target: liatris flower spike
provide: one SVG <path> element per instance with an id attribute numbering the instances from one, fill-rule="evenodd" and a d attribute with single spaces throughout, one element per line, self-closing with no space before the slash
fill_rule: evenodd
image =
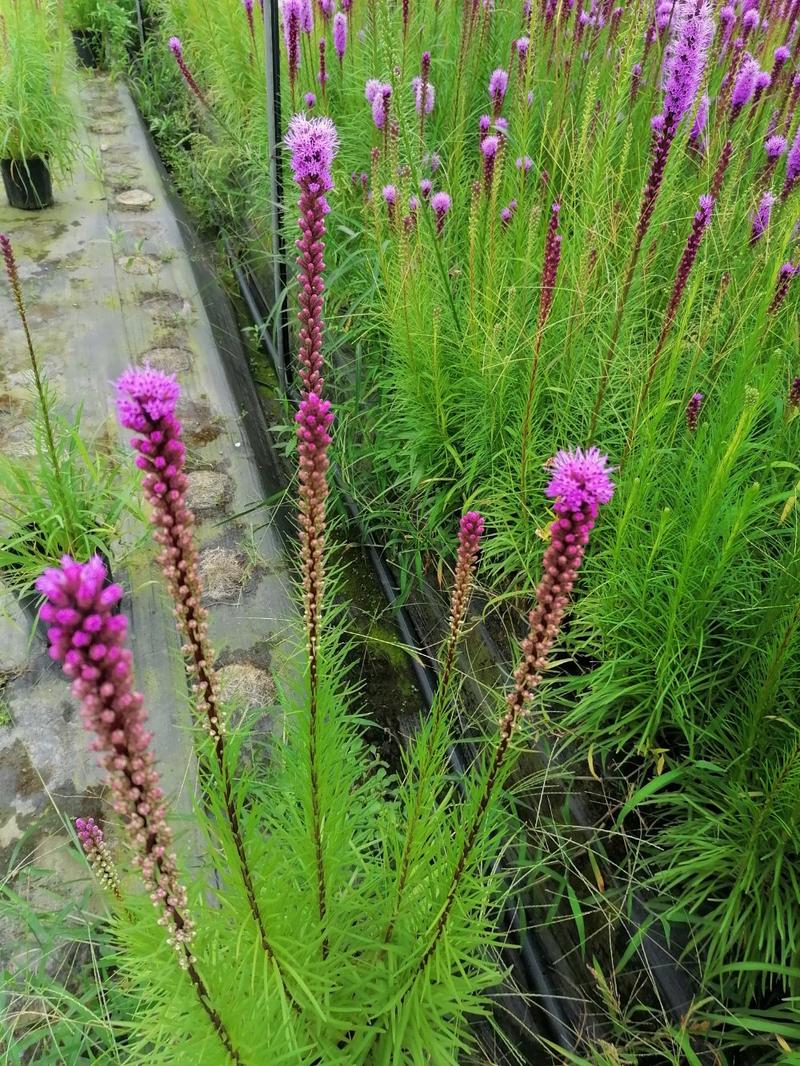
<path id="1" fill-rule="evenodd" d="M 290 84 L 293 93 L 300 65 L 300 34 L 304 16 L 302 0 L 283 0 L 282 8 L 284 41 L 287 54 L 288 68 Z"/>
<path id="2" fill-rule="evenodd" d="M 81 818 L 76 819 L 75 826 L 77 835 L 90 866 L 93 872 L 102 886 L 113 894 L 117 900 L 121 901 L 122 897 L 119 879 L 114 863 L 100 827 L 96 823 L 92 817 L 85 820 Z"/>
<path id="3" fill-rule="evenodd" d="M 775 195 L 771 191 L 767 191 L 762 197 L 756 210 L 752 218 L 752 224 L 750 240 L 751 245 L 756 243 L 763 235 L 769 224 L 772 208 L 776 199 Z"/>
<path id="4" fill-rule="evenodd" d="M 253 14 L 253 0 L 242 0 L 242 4 L 244 9 L 248 24 L 249 31 L 252 39 L 255 40 L 255 32 Z"/>
<path id="5" fill-rule="evenodd" d="M 339 144 L 335 127 L 329 118 L 309 118 L 299 113 L 291 118 L 285 142 L 290 151 L 293 176 L 300 188 L 300 237 L 298 241 L 300 345 L 299 357 L 302 386 L 305 391 L 322 392 L 323 273 L 324 261 L 325 215 L 329 209 L 325 195 L 332 187 L 331 169 Z"/>
<path id="6" fill-rule="evenodd" d="M 347 44 L 347 30 L 348 32 L 347 17 L 342 12 L 338 12 L 334 15 L 333 24 L 333 39 L 334 47 L 341 65 L 345 55 Z"/>
<path id="7" fill-rule="evenodd" d="M 704 397 L 703 393 L 697 392 L 689 399 L 686 409 L 685 415 L 688 428 L 690 432 L 695 432 L 700 412 Z"/>
<path id="8" fill-rule="evenodd" d="M 484 187 L 487 195 L 491 194 L 497 157 L 500 146 L 500 138 L 496 135 L 490 135 L 483 138 L 480 145 L 484 163 L 483 169 L 484 175 Z"/>
<path id="9" fill-rule="evenodd" d="M 702 80 L 709 48 L 714 36 L 714 23 L 707 0 L 679 0 L 672 17 L 672 38 L 665 51 L 663 116 L 665 133 L 671 139 L 684 115 L 690 110 Z"/>
<path id="10" fill-rule="evenodd" d="M 781 194 L 781 200 L 785 202 L 800 176 L 800 125 L 796 132 L 790 149 L 787 156 L 785 178 L 784 185 Z"/>
<path id="11" fill-rule="evenodd" d="M 789 284 L 799 269 L 791 261 L 783 263 L 780 269 L 773 299 L 768 309 L 768 313 L 773 313 L 777 312 L 785 299 L 788 292 Z"/>
<path id="12" fill-rule="evenodd" d="M 169 39 L 169 48 L 175 58 L 177 64 L 183 77 L 190 89 L 201 103 L 206 104 L 204 96 L 186 63 L 184 58 L 181 40 L 178 37 L 174 36 Z"/>
<path id="13" fill-rule="evenodd" d="M 418 76 L 414 76 L 411 83 L 415 99 L 415 108 L 418 115 L 426 115 L 431 113 L 433 109 L 435 101 L 435 91 L 434 87 L 430 82 L 426 82 Z"/>
<path id="14" fill-rule="evenodd" d="M 394 224 L 395 218 L 395 210 L 397 199 L 397 191 L 396 186 L 389 184 L 382 187 L 382 196 L 386 204 L 390 223 Z"/>
<path id="15" fill-rule="evenodd" d="M 508 86 L 509 77 L 507 71 L 501 68 L 497 68 L 492 74 L 490 78 L 488 90 L 493 109 L 493 117 L 497 117 L 500 113 Z"/>
<path id="16" fill-rule="evenodd" d="M 789 402 L 792 407 L 796 408 L 800 408 L 800 376 L 793 378 L 789 391 Z"/>
<path id="17" fill-rule="evenodd" d="M 308 110 L 312 110 L 316 106 L 317 100 L 316 95 L 312 92 L 307 92 L 304 96 L 304 102 Z"/>
<path id="18" fill-rule="evenodd" d="M 471 593 L 474 580 L 475 567 L 486 522 L 478 512 L 470 511 L 462 516 L 459 528 L 459 544 L 451 603 L 449 636 L 441 678 L 441 690 L 446 693 L 455 659 L 455 654 Z"/>
<path id="19" fill-rule="evenodd" d="M 96 735 L 91 747 L 100 754 L 112 792 L 114 810 L 123 820 L 138 868 L 154 905 L 161 911 L 160 923 L 167 929 L 169 943 L 178 950 L 181 966 L 188 967 L 192 960 L 189 947 L 195 932 L 187 911 L 187 894 L 179 879 L 170 830 L 165 820 L 164 799 L 150 746 L 152 735 L 146 730 L 146 716 L 141 695 L 133 690 L 132 655 L 126 645 L 127 618 L 114 612 L 124 593 L 118 585 L 106 585 L 106 568 L 97 555 L 87 563 L 80 563 L 65 555 L 59 567 L 47 569 L 35 584 L 45 599 L 40 616 L 48 624 L 49 657 L 61 663 L 64 672 L 72 681 L 72 692 L 81 702 L 80 714 L 85 728 Z"/>
<path id="20" fill-rule="evenodd" d="M 431 198 L 431 206 L 434 212 L 436 225 L 436 230 L 437 236 L 441 236 L 444 229 L 444 223 L 446 216 L 450 210 L 452 205 L 451 197 L 445 192 L 441 191 L 434 194 Z"/>
<path id="21" fill-rule="evenodd" d="M 555 501 L 553 507 L 557 517 L 551 525 L 551 540 L 544 557 L 542 577 L 536 592 L 537 605 L 529 615 L 529 633 L 522 643 L 522 659 L 514 674 L 514 685 L 506 700 L 506 711 L 500 723 L 498 741 L 488 766 L 483 789 L 465 834 L 461 850 L 453 870 L 447 895 L 441 907 L 433 933 L 417 967 L 418 973 L 427 965 L 444 931 L 457 896 L 460 883 L 477 840 L 483 820 L 503 768 L 513 734 L 526 710 L 527 705 L 548 666 L 549 655 L 559 633 L 561 624 L 600 506 L 612 500 L 614 490 L 607 459 L 597 448 L 577 449 L 573 451 L 560 451 L 550 464 L 553 475 L 545 493 Z"/>

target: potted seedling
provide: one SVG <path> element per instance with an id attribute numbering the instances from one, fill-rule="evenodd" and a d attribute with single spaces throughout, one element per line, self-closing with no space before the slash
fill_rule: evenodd
<path id="1" fill-rule="evenodd" d="M 118 55 L 124 49 L 133 22 L 134 8 L 130 0 L 65 0 L 64 12 L 67 23 L 71 30 L 76 52 L 81 66 L 92 69 L 103 67 L 108 56 Z"/>
<path id="2" fill-rule="evenodd" d="M 10 206 L 26 210 L 38 210 L 53 204 L 51 173 L 54 168 L 63 172 L 69 169 L 77 147 L 75 119 L 69 96 L 64 85 L 64 39 L 53 8 L 47 4 L 22 3 L 4 5 L 6 31 L 0 46 L 0 167 Z"/>

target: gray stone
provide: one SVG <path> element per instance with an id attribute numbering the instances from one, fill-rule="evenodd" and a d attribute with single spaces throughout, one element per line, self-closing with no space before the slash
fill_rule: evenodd
<path id="1" fill-rule="evenodd" d="M 129 189 L 118 193 L 115 198 L 115 205 L 122 210 L 131 211 L 138 211 L 147 210 L 151 208 L 154 202 L 155 198 L 152 194 L 144 190 L 138 189 Z"/>

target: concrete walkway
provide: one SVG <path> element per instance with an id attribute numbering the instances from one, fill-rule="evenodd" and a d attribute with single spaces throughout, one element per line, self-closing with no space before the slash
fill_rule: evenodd
<path id="1" fill-rule="evenodd" d="M 280 541 L 264 506 L 234 518 L 268 495 L 252 449 L 257 404 L 242 409 L 243 352 L 233 320 L 212 323 L 205 307 L 228 308 L 209 276 L 196 274 L 146 136 L 125 87 L 103 76 L 82 75 L 80 91 L 89 153 L 70 181 L 56 188 L 57 206 L 45 212 L 25 213 L 0 206 L 0 230 L 9 233 L 15 249 L 39 358 L 65 414 L 83 405 L 83 428 L 96 442 L 122 440 L 114 415 L 111 383 L 129 364 L 146 362 L 179 376 L 191 472 L 191 495 L 198 517 L 207 600 L 213 607 L 212 635 L 225 692 L 235 704 L 266 708 L 262 725 L 267 732 L 275 723 L 273 667 L 286 653 L 286 636 L 295 618 Z M 47 658 L 39 633 L 30 633 L 30 619 L 0 585 L 0 875 L 14 876 L 27 861 L 54 870 L 61 885 L 83 876 L 71 854 L 60 817 L 102 816 L 100 777 L 65 681 Z M 138 687 L 145 693 L 161 773 L 178 806 L 186 808 L 193 782 L 189 717 L 177 634 L 153 561 L 154 548 L 131 523 L 123 563 L 115 577 L 133 591 L 122 608 L 131 616 Z M 0 283 L 0 324 L 4 355 L 0 368 L 0 448 L 8 454 L 30 455 L 30 373 L 23 336 L 6 284 Z M 25 966 L 14 930 L 0 912 L 0 965 Z M 126 450 L 120 462 L 133 462 Z"/>

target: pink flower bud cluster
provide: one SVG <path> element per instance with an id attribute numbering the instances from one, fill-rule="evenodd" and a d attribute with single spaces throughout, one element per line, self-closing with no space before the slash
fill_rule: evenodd
<path id="1" fill-rule="evenodd" d="M 300 497 L 300 531 L 302 574 L 306 623 L 312 665 L 317 656 L 320 630 L 320 617 L 324 579 L 324 539 L 326 503 L 329 491 L 327 477 L 329 466 L 328 449 L 331 442 L 330 429 L 334 419 L 330 403 L 314 392 L 308 392 L 302 398 L 296 415 L 299 462 Z"/>
<path id="2" fill-rule="evenodd" d="M 115 896 L 118 900 L 122 899 L 120 884 L 116 868 L 100 827 L 95 822 L 91 817 L 85 820 L 79 817 L 75 822 L 76 832 L 88 862 L 101 885 Z"/>
<path id="3" fill-rule="evenodd" d="M 772 301 L 768 309 L 768 313 L 776 313 L 784 301 L 787 295 L 790 283 L 800 268 L 790 261 L 783 263 L 780 268 L 774 296 Z"/>
<path id="4" fill-rule="evenodd" d="M 310 3 L 308 14 L 304 10 L 304 6 L 300 0 L 283 0 L 282 9 L 284 42 L 287 54 L 288 68 L 290 83 L 293 90 L 296 80 L 300 65 L 301 52 L 300 41 L 300 33 L 303 28 L 303 21 L 310 13 Z"/>
<path id="5" fill-rule="evenodd" d="M 561 206 L 557 203 L 553 203 L 551 210 L 551 214 L 546 235 L 540 297 L 540 303 L 537 332 L 540 334 L 548 318 L 552 304 L 560 260 L 562 237 L 557 232 Z"/>
<path id="6" fill-rule="evenodd" d="M 701 392 L 695 392 L 688 402 L 685 413 L 688 431 L 695 433 L 698 420 L 704 397 Z"/>
<path id="7" fill-rule="evenodd" d="M 116 382 L 118 414 L 122 425 L 139 435 L 132 438 L 131 445 L 137 453 L 136 464 L 144 473 L 142 484 L 146 498 L 152 507 L 151 521 L 155 528 L 154 539 L 161 548 L 158 560 L 173 600 L 176 620 L 185 642 L 183 649 L 188 671 L 192 679 L 197 712 L 204 727 L 214 738 L 222 737 L 224 730 L 213 667 L 214 653 L 208 641 L 208 614 L 201 602 L 202 593 L 198 565 L 198 554 L 193 535 L 194 516 L 186 504 L 188 481 L 185 471 L 185 446 L 182 440 L 182 426 L 175 413 L 181 390 L 175 378 L 146 367 L 127 371 Z"/>
<path id="8" fill-rule="evenodd" d="M 152 735 L 146 728 L 146 716 L 141 695 L 133 690 L 132 655 L 126 645 L 127 618 L 114 612 L 124 593 L 118 585 L 106 585 L 105 564 L 97 556 L 82 564 L 65 555 L 59 567 L 46 570 L 35 585 L 45 599 L 40 616 L 48 624 L 49 653 L 72 681 L 72 692 L 80 701 L 80 714 L 86 729 L 95 734 L 91 747 L 101 755 L 100 762 L 107 772 L 113 808 L 123 821 L 138 869 L 154 904 L 161 912 L 159 923 L 167 929 L 169 943 L 177 949 L 183 967 L 192 962 L 189 946 L 195 931 L 187 911 L 187 893 L 179 879 L 170 830 L 165 820 L 164 799 L 150 746 Z"/>

